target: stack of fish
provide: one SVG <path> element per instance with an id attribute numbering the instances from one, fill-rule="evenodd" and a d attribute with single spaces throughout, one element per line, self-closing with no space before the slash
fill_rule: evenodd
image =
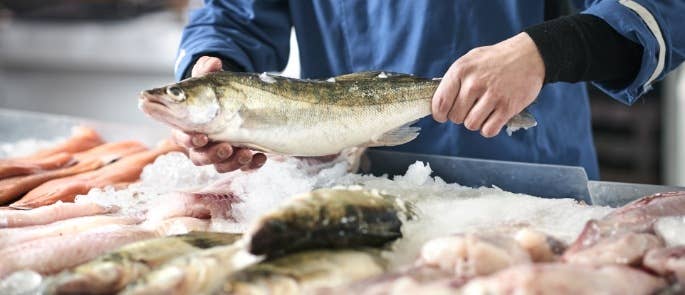
<path id="1" fill-rule="evenodd" d="M 604 218 L 589 221 L 580 236 L 568 247 L 552 237 L 523 227 L 503 228 L 459 234 L 431 240 L 425 244 L 415 264 L 401 271 L 355 283 L 342 289 L 335 289 L 335 293 L 366 294 L 417 294 L 421 293 L 442 294 L 652 294 L 660 292 L 667 294 L 682 294 L 685 290 L 685 245 L 683 237 L 685 233 L 685 192 L 652 195 L 642 198 L 613 211 Z M 658 226 L 665 220 L 676 222 L 674 226 Z"/>
<path id="2" fill-rule="evenodd" d="M 193 232 L 183 235 L 145 240 L 129 244 L 34 284 L 25 285 L 30 291 L 54 294 L 105 294 L 121 292 L 125 294 L 298 294 L 312 292 L 321 288 L 332 288 L 382 274 L 386 269 L 386 262 L 380 256 L 381 249 L 389 243 L 401 237 L 402 220 L 412 217 L 411 206 L 394 197 L 358 188 L 337 188 L 316 190 L 294 198 L 282 207 L 262 216 L 243 237 L 239 234 L 204 232 Z M 5 286 L 32 277 L 36 273 L 20 272 L 6 279 Z M 44 273 L 55 273 L 55 269 L 34 268 L 30 269 Z"/>
<path id="3" fill-rule="evenodd" d="M 179 147 L 169 143 L 165 143 L 156 149 L 148 150 L 142 143 L 135 141 L 126 141 L 110 143 L 105 143 L 94 130 L 83 127 L 76 127 L 72 136 L 64 142 L 24 157 L 4 159 L 0 159 L 0 205 L 15 201 L 8 206 L 15 209 L 32 209 L 58 202 L 72 202 L 76 195 L 87 193 L 90 189 L 108 186 L 124 186 L 137 180 L 144 166 L 150 163 L 158 156 L 173 151 L 181 151 Z"/>

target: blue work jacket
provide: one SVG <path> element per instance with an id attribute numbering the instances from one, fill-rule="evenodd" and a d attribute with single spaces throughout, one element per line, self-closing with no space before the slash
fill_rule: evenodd
<path id="1" fill-rule="evenodd" d="M 300 52 L 301 78 L 326 78 L 351 72 L 378 70 L 407 73 L 425 77 L 441 77 L 454 61 L 475 47 L 494 44 L 521 32 L 523 28 L 543 22 L 544 0 L 387 0 L 280 0 L 206 0 L 203 7 L 192 11 L 182 36 L 175 72 L 179 80 L 194 60 L 205 54 L 216 55 L 232 61 L 249 72 L 280 71 L 285 67 L 289 53 L 289 36 L 291 28 L 295 28 Z M 583 166 L 592 180 L 600 176 L 592 137 L 588 97 L 585 83 L 551 83 L 543 87 L 535 103 L 528 108 L 538 121 L 538 126 L 525 131 L 518 131 L 509 136 L 504 132 L 493 138 L 486 138 L 459 125 L 435 122 L 430 116 L 418 121 L 422 131 L 417 139 L 401 146 L 385 148 L 400 151 L 502 160 Z M 631 104 L 657 80 L 683 61 L 685 54 L 685 1 L 603 0 L 599 1 L 573 1 L 580 11 L 600 17 L 621 34 L 644 47 L 641 67 L 635 79 L 627 86 L 619 88 L 609 84 L 596 83 L 599 88 L 623 103 Z"/>

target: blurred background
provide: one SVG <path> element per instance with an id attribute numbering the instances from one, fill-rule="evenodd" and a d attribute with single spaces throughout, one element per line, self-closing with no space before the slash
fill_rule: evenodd
<path id="1" fill-rule="evenodd" d="M 189 0 L 0 0 L 0 107 L 63 114 L 119 122 L 147 125 L 156 125 L 137 110 L 137 95 L 140 90 L 173 82 L 173 67 L 180 35 L 188 10 L 202 5 L 201 1 Z M 685 138 L 680 135 L 685 134 L 685 71 L 682 67 L 672 73 L 652 91 L 632 106 L 628 107 L 604 95 L 595 89 L 590 89 L 594 134 L 603 180 L 658 184 L 685 185 Z M 299 77 L 299 55 L 293 32 L 291 43 L 290 61 L 283 74 L 292 77 Z"/>

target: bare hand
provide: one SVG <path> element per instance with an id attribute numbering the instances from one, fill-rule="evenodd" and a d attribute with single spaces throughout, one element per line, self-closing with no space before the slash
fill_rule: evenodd
<path id="1" fill-rule="evenodd" d="M 443 123 L 449 120 L 457 124 L 463 124 L 468 129 L 474 131 L 480 130 L 481 134 L 486 137 L 492 137 L 498 134 L 502 128 L 512 117 L 520 112 L 534 101 L 542 87 L 545 74 L 545 66 L 534 42 L 526 33 L 521 33 L 513 37 L 491 46 L 486 46 L 473 49 L 453 63 L 444 76 L 432 100 L 432 109 L 434 120 Z"/>
<path id="2" fill-rule="evenodd" d="M 262 153 L 254 153 L 248 149 L 235 147 L 226 142 L 210 142 L 208 135 L 197 133 L 188 133 L 178 130 L 174 130 L 173 135 L 176 142 L 180 145 L 188 149 L 189 157 L 195 165 L 208 165 L 212 164 L 218 172 L 227 172 L 239 169 L 246 170 L 255 169 L 261 167 L 266 161 L 266 156 Z M 222 67 L 221 60 L 214 57 L 204 56 L 198 59 L 191 72 L 192 77 L 202 76 L 208 73 L 220 71 Z"/>

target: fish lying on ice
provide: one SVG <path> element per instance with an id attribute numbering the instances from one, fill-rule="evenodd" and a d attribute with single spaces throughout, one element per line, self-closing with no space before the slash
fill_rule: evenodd
<path id="1" fill-rule="evenodd" d="M 209 218 L 216 218 L 231 219 L 231 208 L 233 203 L 238 199 L 230 193 L 220 192 L 215 193 L 207 191 L 202 192 L 194 193 L 181 192 L 169 194 L 164 197 L 164 201 L 157 203 L 151 203 L 146 213 L 146 218 L 148 222 L 156 222 L 173 217 L 183 217 L 181 216 L 200 218 L 204 219 Z"/>
<path id="2" fill-rule="evenodd" d="M 468 278 L 490 274 L 513 265 L 533 263 L 530 256 L 511 236 L 492 234 L 467 233 L 438 238 L 428 241 L 423 245 L 417 267 L 434 267 L 450 273 L 456 277 Z"/>
<path id="3" fill-rule="evenodd" d="M 104 142 L 94 129 L 82 126 L 77 126 L 72 129 L 72 133 L 71 137 L 49 148 L 40 150 L 28 156 L 12 158 L 7 160 L 17 161 L 32 160 L 38 160 L 60 153 L 71 153 L 71 154 L 88 150 L 104 143 Z M 3 163 L 4 158 L 0 163 Z"/>
<path id="4" fill-rule="evenodd" d="M 122 157 L 144 150 L 145 146 L 138 142 L 134 141 L 126 141 L 114 143 L 104 144 L 80 153 L 74 154 L 74 164 L 70 166 L 59 169 L 47 171 L 31 175 L 13 177 L 0 180 L 0 203 L 12 200 L 52 180 L 63 178 L 94 170 L 111 163 Z M 24 207 L 17 205 L 22 203 L 22 200 L 11 205 L 12 207 L 21 209 L 34 208 L 32 207 Z"/>
<path id="5" fill-rule="evenodd" d="M 69 177 L 52 180 L 42 184 L 28 193 L 21 199 L 11 205 L 11 207 L 23 209 L 33 208 L 50 204 L 59 201 L 72 202 L 77 195 L 83 194 L 87 194 L 90 189 L 95 188 L 102 188 L 106 186 L 124 182 L 131 182 L 137 180 L 142 172 L 143 168 L 154 161 L 160 155 L 175 151 L 182 151 L 182 148 L 171 143 L 166 142 L 160 146 L 151 150 L 142 151 L 126 156 L 111 164 L 94 171 L 79 174 Z"/>
<path id="6" fill-rule="evenodd" d="M 61 152 L 53 155 L 47 156 L 44 158 L 32 160 L 0 160 L 0 179 L 17 176 L 27 175 L 60 168 L 76 163 L 74 157 L 68 153 Z"/>
<path id="7" fill-rule="evenodd" d="M 662 276 L 672 278 L 672 280 L 680 284 L 685 291 L 685 246 L 679 246 L 677 247 L 670 247 L 650 250 L 645 256 L 643 262 L 644 267 Z"/>
<path id="8" fill-rule="evenodd" d="M 161 236 L 179 235 L 195 231 L 207 231 L 210 226 L 210 219 L 202 219 L 191 217 L 182 216 L 180 217 L 172 217 L 159 222 L 146 222 L 140 225 L 143 228 L 156 231 Z"/>
<path id="9" fill-rule="evenodd" d="M 337 289 L 331 293 L 352 294 L 453 294 L 455 288 L 474 278 L 492 274 L 512 266 L 544 262 L 555 261 L 564 249 L 561 242 L 541 232 L 528 228 L 506 226 L 501 228 L 477 230 L 433 239 L 426 242 L 421 249 L 418 259 L 414 264 L 406 268 L 362 281 Z"/>
<path id="10" fill-rule="evenodd" d="M 0 229 L 0 249 L 12 245 L 28 241 L 54 236 L 68 235 L 84 231 L 101 226 L 114 224 L 123 225 L 137 224 L 143 220 L 137 217 L 125 216 L 97 215 L 89 216 L 77 217 L 54 222 L 49 224 L 15 228 L 10 228 Z"/>
<path id="11" fill-rule="evenodd" d="M 154 232 L 143 230 L 138 227 L 129 225 L 107 225 L 83 232 L 62 236 L 54 236 L 28 241 L 0 249 L 0 256 L 4 259 L 0 266 L 0 278 L 18 270 L 29 269 L 44 274 L 50 274 L 58 272 L 66 268 L 75 266 L 113 249 L 131 242 L 156 237 Z"/>
<path id="12" fill-rule="evenodd" d="M 588 221 L 580 235 L 563 255 L 565 261 L 571 261 L 597 263 L 621 261 L 623 263 L 639 263 L 646 251 L 657 247 L 661 247 L 663 243 L 660 237 L 656 237 L 655 225 L 660 218 L 685 215 L 685 192 L 672 192 L 655 194 L 641 198 L 621 207 L 616 209 L 601 219 Z"/>
<path id="13" fill-rule="evenodd" d="M 266 255 L 272 257 L 307 249 L 322 248 L 341 248 L 366 246 L 377 247 L 401 237 L 402 216 L 411 218 L 413 214 L 410 204 L 395 197 L 368 190 L 335 188 L 331 189 L 320 189 L 294 197 L 281 207 L 260 217 L 248 232 L 250 253 L 257 255 Z"/>
<path id="14" fill-rule="evenodd" d="M 153 269 L 176 257 L 200 250 L 225 245 L 230 245 L 239 239 L 241 235 L 233 234 L 206 232 L 192 232 L 187 234 L 140 241 L 126 245 L 116 250 L 103 255 L 85 264 L 78 266 L 71 270 L 61 273 L 50 288 L 54 292 L 58 294 L 101 294 L 116 293 L 132 282 L 148 273 Z"/>
<path id="15" fill-rule="evenodd" d="M 568 263 L 597 265 L 616 264 L 637 265 L 641 264 L 644 256 L 650 250 L 664 247 L 663 242 L 656 235 L 645 233 L 629 233 L 619 234 L 601 239 L 592 245 L 577 251 L 571 251 L 564 253 L 563 260 Z"/>
<path id="16" fill-rule="evenodd" d="M 169 261 L 130 284 L 120 293 L 129 295 L 138 294 L 210 294 L 219 288 L 233 272 L 257 261 L 258 258 L 244 251 L 244 246 L 240 240 L 233 244 L 225 246 L 220 246 L 192 252 Z"/>
<path id="17" fill-rule="evenodd" d="M 408 126 L 415 121 L 431 114 L 431 99 L 440 81 L 420 78 L 404 74 L 381 72 L 367 72 L 348 74 L 324 81 L 295 79 L 264 74 L 225 72 L 217 72 L 201 77 L 191 78 L 171 85 L 142 92 L 140 98 L 140 108 L 151 117 L 181 130 L 207 134 L 211 140 L 230 142 L 235 145 L 271 153 L 298 156 L 322 156 L 336 154 L 346 148 L 357 146 L 392 146 L 409 142 L 418 136 L 419 128 Z M 538 124 L 529 113 L 525 112 L 514 117 L 508 124 L 509 129 L 528 128 Z"/>
<path id="18" fill-rule="evenodd" d="M 102 206 L 97 204 L 85 202 L 83 203 L 66 203 L 58 202 L 51 205 L 29 210 L 0 210 L 0 228 L 25 227 L 25 226 L 42 225 L 58 221 L 77 217 L 111 213 L 119 209 L 113 206 Z"/>
<path id="19" fill-rule="evenodd" d="M 316 250 L 306 251 L 259 263 L 248 267 L 232 274 L 220 290 L 216 290 L 215 294 L 279 294 L 283 295 L 292 294 L 311 294 L 320 289 L 333 288 L 382 274 L 385 270 L 386 263 L 375 249 L 341 249 L 339 250 Z"/>
<path id="20" fill-rule="evenodd" d="M 522 265 L 509 268 L 488 277 L 477 278 L 469 282 L 456 293 L 465 295 L 476 294 L 565 294 L 571 295 L 580 294 L 654 294 L 666 286 L 665 281 L 639 270 L 619 265 L 611 265 L 595 267 L 591 266 L 555 263 Z"/>

